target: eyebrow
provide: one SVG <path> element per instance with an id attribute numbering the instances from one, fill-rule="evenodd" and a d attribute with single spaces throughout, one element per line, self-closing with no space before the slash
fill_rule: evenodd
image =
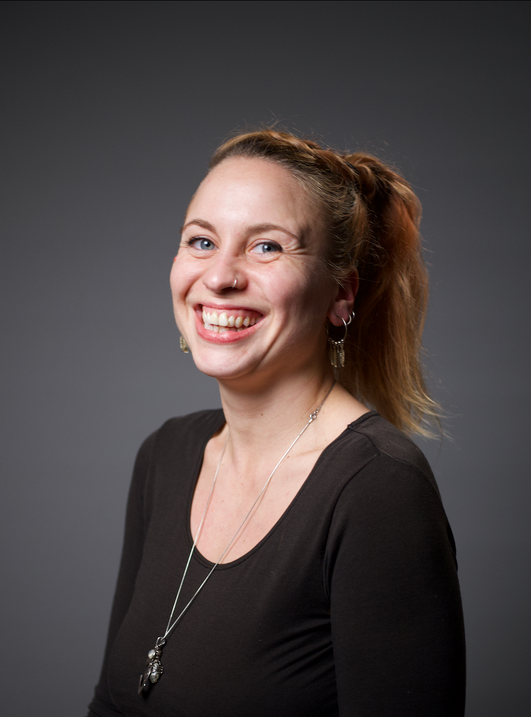
<path id="1" fill-rule="evenodd" d="M 246 227 L 246 234 L 252 235 L 275 230 L 285 233 L 302 243 L 304 241 L 303 236 L 300 236 L 291 232 L 284 227 L 271 223 L 260 223 L 262 224 L 257 224 Z M 200 219 L 192 219 L 181 228 L 181 232 L 189 226 L 192 225 L 197 225 L 215 233 L 215 228 L 208 221 Z"/>
<path id="2" fill-rule="evenodd" d="M 181 227 L 181 234 L 189 225 L 197 225 L 202 227 L 210 231 L 215 232 L 214 227 L 208 221 L 199 219 L 193 219 L 188 222 Z"/>

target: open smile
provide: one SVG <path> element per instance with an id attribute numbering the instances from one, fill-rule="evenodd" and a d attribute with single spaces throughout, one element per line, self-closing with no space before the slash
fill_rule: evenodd
<path id="1" fill-rule="evenodd" d="M 195 315 L 201 317 L 200 326 L 202 336 L 209 333 L 212 338 L 217 334 L 231 335 L 235 340 L 237 335 L 242 335 L 237 338 L 243 338 L 243 334 L 248 334 L 253 327 L 260 322 L 263 317 L 262 313 L 246 308 L 231 308 L 211 307 L 204 305 L 199 308 Z"/>
<path id="2" fill-rule="evenodd" d="M 241 310 L 237 311 L 228 309 L 218 310 L 203 306 L 202 313 L 203 324 L 207 330 L 223 333 L 231 329 L 239 331 L 254 325 L 260 320 L 261 316 L 254 312 L 250 312 L 246 310 Z"/>

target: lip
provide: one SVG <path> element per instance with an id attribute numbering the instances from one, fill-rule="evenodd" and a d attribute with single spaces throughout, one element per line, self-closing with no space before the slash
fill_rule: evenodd
<path id="1" fill-rule="evenodd" d="M 247 315 L 258 318 L 264 316 L 261 312 L 246 306 L 231 304 L 218 304 L 212 303 L 206 304 L 197 304 L 195 310 L 200 312 L 204 309 L 209 310 L 214 310 L 218 312 L 229 311 L 243 315 Z"/>
<path id="2" fill-rule="evenodd" d="M 225 344 L 234 343 L 245 339 L 253 334 L 259 326 L 264 316 L 261 312 L 240 305 L 232 304 L 225 304 L 221 305 L 213 304 L 198 304 L 195 308 L 195 315 L 196 329 L 199 336 L 210 343 L 217 344 Z M 207 310 L 214 310 L 218 312 L 226 311 L 230 311 L 235 314 L 248 316 L 258 318 L 257 322 L 252 326 L 235 331 L 228 331 L 224 333 L 217 333 L 206 329 L 203 323 L 202 314 L 204 308 Z"/>

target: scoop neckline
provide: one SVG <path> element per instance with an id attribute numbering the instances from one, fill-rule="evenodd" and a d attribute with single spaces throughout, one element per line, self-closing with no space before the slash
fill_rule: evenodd
<path id="1" fill-rule="evenodd" d="M 264 545 L 277 529 L 299 499 L 325 455 L 331 450 L 334 445 L 342 439 L 349 430 L 355 430 L 361 423 L 379 414 L 374 410 L 369 410 L 347 425 L 343 431 L 330 443 L 322 450 L 308 475 L 291 501 L 278 519 L 260 541 L 244 554 L 232 561 L 217 564 L 204 556 L 196 546 L 192 558 L 207 568 L 212 569 L 216 564 L 216 569 L 227 569 L 237 566 L 251 557 Z M 191 549 L 194 542 L 191 527 L 191 509 L 194 495 L 202 465 L 206 446 L 215 433 L 221 429 L 226 422 L 222 409 L 218 409 L 221 419 L 207 434 L 201 445 L 196 465 L 196 475 L 192 483 L 187 503 L 186 537 Z"/>

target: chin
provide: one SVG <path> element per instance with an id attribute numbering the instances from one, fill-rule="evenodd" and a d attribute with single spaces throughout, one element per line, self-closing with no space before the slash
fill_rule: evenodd
<path id="1" fill-rule="evenodd" d="M 212 349 L 201 346 L 190 346 L 191 353 L 197 369 L 202 373 L 213 378 L 220 380 L 227 380 L 240 377 L 256 369 L 257 361 L 250 361 L 249 356 L 243 357 L 240 352 L 232 352 L 228 346 L 226 350 L 218 346 Z"/>

